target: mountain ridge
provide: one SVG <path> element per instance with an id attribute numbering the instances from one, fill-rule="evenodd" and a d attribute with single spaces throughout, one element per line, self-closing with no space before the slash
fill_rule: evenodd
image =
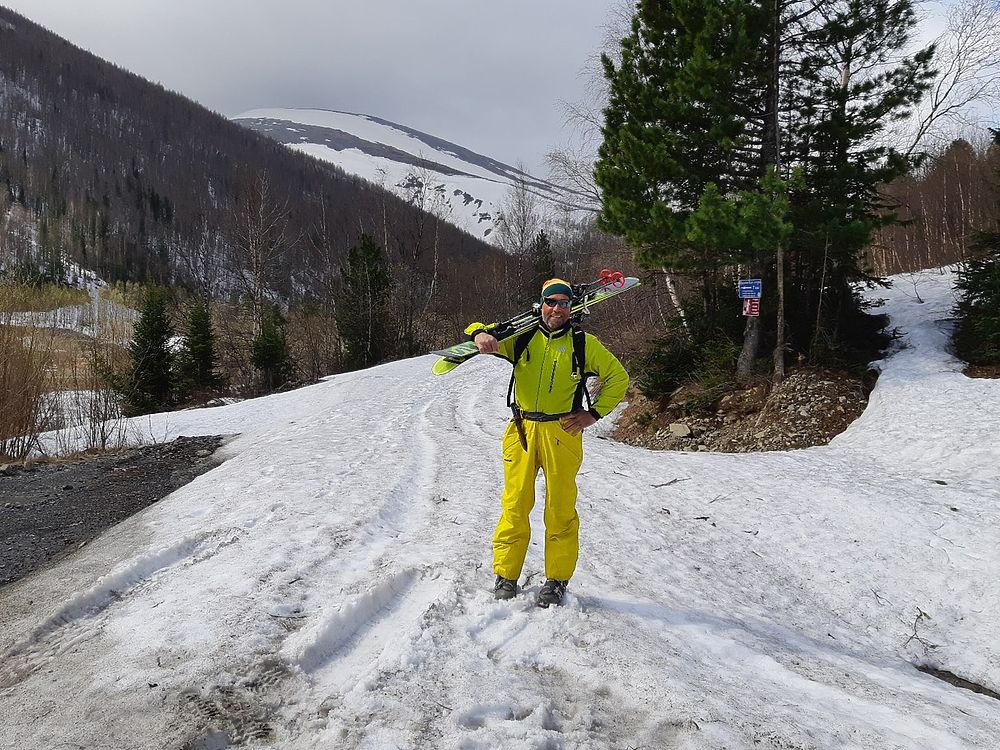
<path id="1" fill-rule="evenodd" d="M 282 242 L 289 248 L 269 283 L 273 292 L 284 297 L 318 292 L 320 274 L 337 276 L 336 266 L 364 231 L 385 238 L 390 258 L 408 264 L 431 246 L 412 248 L 417 229 L 428 220 L 423 210 L 330 164 L 287 149 L 178 94 L 89 53 L 14 12 L 0 6 L 0 197 L 0 219 L 9 231 L 0 240 L 0 265 L 22 269 L 44 267 L 51 278 L 61 278 L 59 267 L 68 260 L 95 271 L 104 279 L 187 285 L 216 296 L 232 293 L 239 270 L 232 265 L 241 245 L 237 217 L 248 209 L 257 182 L 266 174 L 269 201 L 286 212 L 287 226 Z M 435 238 L 434 251 L 460 265 L 494 254 L 495 249 L 445 224 Z M 322 248 L 300 238 L 312 238 L 322 226 Z"/>
<path id="2" fill-rule="evenodd" d="M 294 149 L 334 164 L 348 173 L 387 187 L 412 204 L 426 199 L 425 190 L 436 196 L 436 211 L 449 221 L 484 240 L 494 232 L 501 207 L 510 189 L 522 188 L 549 209 L 571 211 L 580 207 L 582 197 L 570 190 L 435 135 L 376 116 L 333 109 L 305 108 L 256 108 L 237 115 L 231 119 Z"/>

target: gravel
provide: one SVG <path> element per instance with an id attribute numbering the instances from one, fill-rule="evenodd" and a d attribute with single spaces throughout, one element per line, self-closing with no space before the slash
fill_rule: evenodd
<path id="1" fill-rule="evenodd" d="M 220 463 L 212 455 L 225 439 L 220 436 L 181 437 L 171 442 L 111 453 L 27 465 L 5 465 L 0 468 L 0 587 L 22 578 L 41 566 L 68 556 L 112 526 L 166 496 Z"/>

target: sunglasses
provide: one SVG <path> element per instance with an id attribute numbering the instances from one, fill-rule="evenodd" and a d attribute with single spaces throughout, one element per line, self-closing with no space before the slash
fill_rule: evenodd
<path id="1" fill-rule="evenodd" d="M 556 299 L 549 297 L 547 297 L 542 300 L 548 307 L 567 309 L 571 307 L 571 300 Z"/>

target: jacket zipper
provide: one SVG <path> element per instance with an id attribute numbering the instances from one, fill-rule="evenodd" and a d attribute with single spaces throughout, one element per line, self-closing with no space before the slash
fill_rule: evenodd
<path id="1" fill-rule="evenodd" d="M 544 369 L 551 341 L 551 337 L 545 336 L 546 342 L 543 350 L 542 361 L 539 368 L 540 377 L 537 385 L 533 411 L 540 411 L 539 404 Z"/>

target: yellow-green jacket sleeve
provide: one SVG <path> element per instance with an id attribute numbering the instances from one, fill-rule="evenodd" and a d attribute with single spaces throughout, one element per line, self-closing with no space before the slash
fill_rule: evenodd
<path id="1" fill-rule="evenodd" d="M 625 369 L 617 358 L 594 336 L 588 333 L 586 337 L 586 359 L 585 368 L 587 372 L 596 374 L 602 382 L 602 387 L 599 395 L 592 405 L 591 413 L 598 418 L 606 416 L 618 405 L 625 396 L 629 383 L 629 376 Z"/>
<path id="2" fill-rule="evenodd" d="M 478 333 L 483 332 L 492 334 L 492 325 L 488 325 L 480 322 L 472 322 L 465 328 L 464 332 L 472 341 Z M 499 356 L 512 362 L 513 353 L 513 349 L 515 337 L 509 337 L 506 339 L 499 341 Z"/>

